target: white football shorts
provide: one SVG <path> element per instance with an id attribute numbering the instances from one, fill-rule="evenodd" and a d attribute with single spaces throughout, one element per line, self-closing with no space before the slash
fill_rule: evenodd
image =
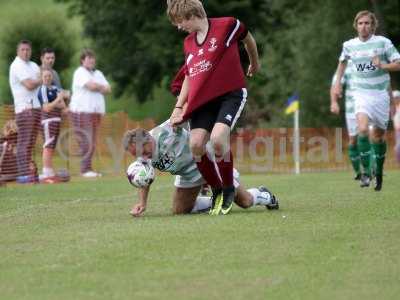
<path id="1" fill-rule="evenodd" d="M 371 124 L 386 131 L 388 125 L 390 109 L 390 98 L 388 93 L 384 91 L 373 91 L 363 92 L 355 91 L 353 95 L 355 99 L 355 113 L 365 113 L 368 117 Z"/>
<path id="2" fill-rule="evenodd" d="M 174 183 L 175 187 L 184 188 L 190 188 L 198 186 L 200 186 L 206 183 L 204 179 L 201 175 L 199 171 L 198 170 L 199 176 L 195 176 L 191 178 L 186 178 L 185 176 L 181 176 L 179 175 L 175 176 L 175 181 Z M 240 174 L 235 168 L 233 171 L 234 181 L 234 185 L 236 189 L 240 184 L 239 181 Z"/>
<path id="3" fill-rule="evenodd" d="M 348 136 L 352 137 L 356 136 L 358 132 L 357 127 L 357 122 L 355 114 L 346 114 L 346 124 L 347 128 Z"/>

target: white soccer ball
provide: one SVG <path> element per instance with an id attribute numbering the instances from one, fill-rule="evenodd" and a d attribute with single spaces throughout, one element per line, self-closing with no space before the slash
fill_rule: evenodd
<path id="1" fill-rule="evenodd" d="M 138 188 L 141 188 L 149 186 L 154 180 L 155 176 L 155 172 L 153 166 L 152 166 L 150 161 L 142 160 L 137 160 L 132 163 L 129 166 L 127 170 L 127 177 L 130 184 Z"/>

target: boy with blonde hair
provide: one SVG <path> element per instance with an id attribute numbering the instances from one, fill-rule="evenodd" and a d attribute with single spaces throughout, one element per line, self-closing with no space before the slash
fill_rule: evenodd
<path id="1" fill-rule="evenodd" d="M 256 74 L 260 67 L 256 43 L 253 37 L 242 22 L 232 17 L 214 18 L 208 18 L 200 0 L 172 0 L 167 2 L 168 6 L 167 13 L 172 23 L 179 29 L 189 33 L 184 42 L 185 66 L 185 76 L 180 94 L 170 119 L 174 126 L 190 119 L 190 148 L 196 160 L 198 169 L 213 191 L 211 215 L 226 214 L 231 210 L 235 192 L 233 181 L 233 167 L 232 154 L 230 148 L 230 133 L 241 113 L 246 102 L 247 94 L 245 76 L 240 61 L 238 46 L 239 41 L 243 42 L 249 58 L 250 63 L 247 73 L 248 77 Z M 210 140 L 216 157 L 216 163 L 207 156 L 205 144 Z"/>

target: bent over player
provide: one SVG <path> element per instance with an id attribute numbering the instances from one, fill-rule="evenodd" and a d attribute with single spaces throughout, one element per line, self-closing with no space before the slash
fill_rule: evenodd
<path id="1" fill-rule="evenodd" d="M 198 170 L 194 159 L 189 147 L 189 132 L 183 128 L 179 127 L 173 128 L 168 121 L 166 121 L 149 132 L 143 129 L 139 128 L 127 131 L 124 136 L 123 141 L 124 149 L 134 156 L 151 160 L 153 167 L 163 172 L 168 172 L 176 176 L 175 181 L 175 190 L 173 196 L 173 213 L 177 214 L 181 214 L 205 210 L 211 207 L 212 202 L 210 197 L 198 197 L 201 187 L 205 181 Z M 244 209 L 256 205 L 264 205 L 269 209 L 279 209 L 278 199 L 266 187 L 254 188 L 246 190 L 238 183 L 239 172 L 234 172 L 236 189 L 235 198 L 235 203 Z M 139 189 L 139 202 L 133 206 L 131 214 L 135 216 L 141 216 L 146 208 L 148 195 L 150 187 Z"/>

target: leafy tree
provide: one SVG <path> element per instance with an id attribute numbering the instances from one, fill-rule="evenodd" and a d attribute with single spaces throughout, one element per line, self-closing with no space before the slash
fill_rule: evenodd
<path id="1" fill-rule="evenodd" d="M 16 54 L 16 46 L 21 39 L 29 39 L 32 43 L 32 60 L 40 65 L 40 50 L 45 47 L 50 47 L 54 49 L 57 56 L 55 67 L 57 71 L 62 72 L 70 66 L 71 59 L 75 52 L 75 42 L 77 38 L 74 33 L 66 24 L 66 17 L 59 14 L 57 10 L 43 10 L 40 12 L 34 11 L 20 19 L 15 16 L 9 16 L 12 21 L 7 24 L 1 31 L 1 49 L 0 53 L 1 65 L 8 69 Z M 1 98 L 7 105 L 12 103 L 11 91 L 8 84 L 8 80 L 1 80 Z"/>
<path id="2" fill-rule="evenodd" d="M 83 16 L 84 33 L 92 39 L 96 51 L 101 58 L 102 68 L 107 74 L 112 76 L 117 88 L 117 95 L 127 91 L 135 93 L 140 101 L 145 101 L 155 86 L 159 85 L 164 77 L 171 78 L 183 62 L 182 44 L 185 33 L 179 33 L 175 27 L 170 24 L 166 15 L 166 1 L 130 0 L 123 0 L 119 1 L 107 0 L 102 1 L 100 6 L 98 1 L 92 0 L 58 0 L 70 3 L 71 13 Z M 264 27 L 266 17 L 265 13 L 266 2 L 261 0 L 245 1 L 234 1 L 212 0 L 204 2 L 209 16 L 220 16 L 233 15 L 246 22 L 249 27 Z"/>

